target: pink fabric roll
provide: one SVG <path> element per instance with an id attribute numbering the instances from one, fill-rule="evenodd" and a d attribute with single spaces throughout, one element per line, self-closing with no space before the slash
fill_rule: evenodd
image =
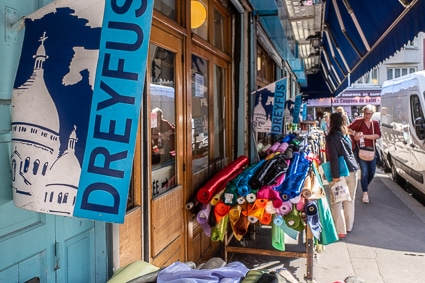
<path id="1" fill-rule="evenodd" d="M 279 192 L 274 190 L 268 186 L 262 186 L 257 193 L 257 198 L 262 199 L 268 199 L 268 200 L 273 202 L 273 206 L 276 208 L 278 208 L 282 206 L 282 200 L 280 197 Z"/>
<path id="2" fill-rule="evenodd" d="M 284 201 L 281 207 L 278 208 L 277 211 L 279 214 L 284 215 L 288 214 L 291 210 L 292 212 L 292 203 L 289 201 Z"/>
<path id="3" fill-rule="evenodd" d="M 270 154 L 275 152 L 280 145 L 282 143 L 278 142 L 276 142 L 267 150 L 267 154 Z"/>
<path id="4" fill-rule="evenodd" d="M 289 144 L 285 142 L 284 142 L 280 144 L 276 150 L 276 152 L 281 152 L 279 153 L 286 152 L 284 151 L 288 148 Z"/>
<path id="5" fill-rule="evenodd" d="M 305 198 L 303 197 L 302 196 L 300 200 L 296 205 L 296 209 L 299 211 L 304 211 L 305 203 Z"/>

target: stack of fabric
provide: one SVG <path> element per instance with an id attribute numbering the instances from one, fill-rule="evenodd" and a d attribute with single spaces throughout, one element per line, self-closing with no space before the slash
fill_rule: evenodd
<path id="1" fill-rule="evenodd" d="M 315 239 L 322 244 L 328 244 L 338 240 L 322 182 L 318 169 L 318 157 L 302 144 L 303 139 L 291 133 L 268 148 L 263 159 L 249 165 L 247 157 L 242 156 L 224 168 L 208 182 L 198 190 L 196 200 L 199 204 L 198 208 L 194 213 L 205 234 L 215 241 L 223 241 L 228 225 L 230 225 L 235 238 L 240 241 L 248 231 L 249 225 L 268 225 L 272 227 L 272 246 L 284 252 L 285 248 L 284 234 L 296 239 L 299 233 L 309 226 Z"/>

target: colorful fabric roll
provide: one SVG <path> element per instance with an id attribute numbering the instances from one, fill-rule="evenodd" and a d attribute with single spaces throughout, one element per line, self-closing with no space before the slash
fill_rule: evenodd
<path id="1" fill-rule="evenodd" d="M 267 203 L 266 208 L 265 206 L 265 211 L 270 214 L 275 214 L 277 213 L 277 209 L 274 207 L 273 202 L 274 201 L 269 200 Z"/>
<path id="2" fill-rule="evenodd" d="M 303 197 L 301 197 L 299 201 L 299 202 L 296 203 L 296 209 L 299 211 L 304 211 L 305 207 L 306 199 Z"/>
<path id="3" fill-rule="evenodd" d="M 250 223 L 246 215 L 241 214 L 238 220 L 235 224 L 234 226 L 234 230 L 233 230 L 235 235 L 241 235 L 241 238 L 248 232 L 248 228 Z"/>
<path id="4" fill-rule="evenodd" d="M 292 209 L 289 213 L 283 216 L 284 219 L 288 227 L 298 231 L 302 231 L 304 228 L 304 224 L 301 217 L 300 218 L 300 213 L 296 209 Z"/>
<path id="5" fill-rule="evenodd" d="M 231 207 L 225 204 L 221 201 L 214 207 L 214 213 L 216 221 L 218 224 L 222 219 L 222 218 L 226 216 L 228 213 Z"/>
<path id="6" fill-rule="evenodd" d="M 262 160 L 258 162 L 251 165 L 242 172 L 239 177 L 237 183 L 236 181 L 237 191 L 240 196 L 245 196 L 250 193 L 251 193 L 252 189 L 249 184 L 249 181 L 255 173 L 260 168 L 261 168 L 266 161 Z"/>
<path id="7" fill-rule="evenodd" d="M 249 193 L 249 194 L 245 196 L 247 197 L 245 197 L 247 202 L 249 203 L 253 203 L 255 202 L 257 198 L 255 193 Z"/>
<path id="8" fill-rule="evenodd" d="M 221 196 L 221 201 L 222 199 L 223 203 L 229 206 L 232 206 L 236 204 L 237 203 L 238 193 L 238 189 L 235 184 L 230 184 L 229 182 L 229 184 L 226 188 Z"/>
<path id="9" fill-rule="evenodd" d="M 295 152 L 286 174 L 286 176 L 281 186 L 277 188 L 280 192 L 282 196 L 284 194 L 289 196 L 289 198 L 293 198 L 299 195 L 303 186 L 304 181 L 309 171 L 311 163 L 306 157 L 306 152 Z"/>
<path id="10" fill-rule="evenodd" d="M 311 191 L 312 183 L 311 176 L 309 175 L 305 178 L 304 182 L 303 187 L 301 191 L 301 194 L 304 198 L 309 199 L 312 194 Z"/>
<path id="11" fill-rule="evenodd" d="M 282 201 L 282 206 L 278 208 L 277 209 L 277 213 L 279 213 L 281 215 L 287 215 L 291 210 L 292 212 L 293 205 L 292 203 L 288 201 L 284 201 L 283 203 Z"/>
<path id="12" fill-rule="evenodd" d="M 246 199 L 244 197 L 240 196 L 237 198 L 237 202 L 240 206 L 241 205 L 245 203 L 246 203 Z"/>
<path id="13" fill-rule="evenodd" d="M 260 218 L 260 223 L 264 225 L 268 225 L 271 224 L 272 218 L 271 214 L 270 214 L 265 211 L 263 214 L 261 220 Z"/>
<path id="14" fill-rule="evenodd" d="M 285 251 L 284 233 L 283 232 L 281 228 L 273 224 L 272 225 L 272 246 L 276 249 L 281 251 Z"/>
<path id="15" fill-rule="evenodd" d="M 270 154 L 276 152 L 277 148 L 279 147 L 281 143 L 280 142 L 276 142 L 267 150 L 267 154 Z"/>
<path id="16" fill-rule="evenodd" d="M 280 152 L 281 153 L 285 152 L 289 145 L 288 143 L 284 142 L 280 144 L 276 150 L 276 152 Z"/>
<path id="17" fill-rule="evenodd" d="M 224 193 L 225 189 L 224 189 L 219 192 L 211 199 L 210 204 L 213 206 L 215 206 L 221 199 L 222 194 Z"/>
<path id="18" fill-rule="evenodd" d="M 211 237 L 211 227 L 208 220 L 210 215 L 211 209 L 211 205 L 209 202 L 208 204 L 204 204 L 202 205 L 200 210 L 197 215 L 197 222 L 199 223 L 203 230 L 206 236 Z"/>
<path id="19" fill-rule="evenodd" d="M 305 211 L 307 218 L 307 223 L 309 226 L 313 235 L 316 239 L 320 240 L 320 236 L 322 229 L 322 225 L 321 225 L 318 213 L 318 209 L 316 201 L 308 201 L 305 207 Z"/>
<path id="20" fill-rule="evenodd" d="M 325 196 L 325 198 L 321 198 L 317 200 L 317 204 L 319 213 L 319 216 L 320 222 L 322 226 L 322 230 L 319 242 L 324 245 L 330 244 L 335 242 L 339 240 L 337 233 L 329 206 L 328 200 Z"/>
<path id="21" fill-rule="evenodd" d="M 240 282 L 243 283 L 258 283 L 259 278 L 261 277 L 264 272 L 265 271 L 255 270 L 249 270 L 244 279 Z"/>
<path id="22" fill-rule="evenodd" d="M 270 201 L 272 201 L 273 206 L 276 208 L 278 208 L 282 206 L 282 200 L 280 197 L 279 192 L 274 190 L 268 186 L 264 186 L 260 188 L 257 193 L 257 198 L 263 199 L 267 199 Z"/>
<path id="23" fill-rule="evenodd" d="M 273 216 L 273 221 L 274 225 L 279 226 L 281 226 L 284 221 L 282 216 L 278 214 L 277 214 Z"/>
<path id="24" fill-rule="evenodd" d="M 238 221 L 241 215 L 242 209 L 243 208 L 239 205 L 235 205 L 230 209 L 228 214 L 229 218 L 229 221 L 235 238 L 239 241 L 242 239 L 243 235 L 239 234 L 239 230 L 235 228 Z"/>
<path id="25" fill-rule="evenodd" d="M 243 168 L 247 166 L 249 162 L 247 156 L 241 156 L 235 160 L 221 170 L 216 174 L 203 186 L 198 190 L 196 198 L 203 204 L 206 204 L 211 201 L 215 194 L 221 190 L 224 189 L 228 182 L 233 179 L 243 171 Z"/>
<path id="26" fill-rule="evenodd" d="M 225 235 L 228 222 L 228 215 L 226 214 L 221 220 L 221 221 L 217 223 L 217 225 L 212 228 L 211 235 L 211 240 L 214 241 L 223 241 L 224 239 L 224 235 Z"/>
<path id="27" fill-rule="evenodd" d="M 280 230 L 281 228 L 283 232 L 290 237 L 295 240 L 297 239 L 299 233 L 300 232 L 296 230 L 291 228 L 287 225 L 286 221 L 283 220 L 283 222 L 280 226 L 279 224 Z"/>

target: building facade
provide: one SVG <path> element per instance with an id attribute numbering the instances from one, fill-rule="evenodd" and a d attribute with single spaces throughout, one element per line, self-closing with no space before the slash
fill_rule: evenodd
<path id="1" fill-rule="evenodd" d="M 20 191 L 11 187 L 13 177 L 28 175 L 28 171 L 18 171 L 26 166 L 28 143 L 12 143 L 12 136 L 34 133 L 48 129 L 50 134 L 57 132 L 57 113 L 51 113 L 51 119 L 34 124 L 32 129 L 25 129 L 16 124 L 12 127 L 12 93 L 22 91 L 13 87 L 25 29 L 14 25 L 20 19 L 49 4 L 50 0 L 18 1 L 7 0 L 0 3 L 6 19 L 0 23 L 1 31 L 0 54 L 2 65 L 0 77 L 0 250 L 3 255 L 0 260 L 0 282 L 25 282 L 32 279 L 42 282 L 105 282 L 117 268 L 141 259 L 161 267 L 178 260 L 200 262 L 209 258 L 219 251 L 221 243 L 212 241 L 204 232 L 190 207 L 198 188 L 227 164 L 239 156 L 246 155 L 255 158 L 252 152 L 251 127 L 252 92 L 284 77 L 288 78 L 287 99 L 294 98 L 299 92 L 300 73 L 296 73 L 292 64 L 275 49 L 249 1 L 223 0 L 175 1 L 155 0 L 149 48 L 146 80 L 141 113 L 126 214 L 123 225 L 36 212 L 19 208 L 13 204 L 13 194 Z M 71 198 L 77 184 L 66 184 L 67 168 L 61 167 L 61 158 L 71 158 L 78 135 L 70 131 L 66 156 L 57 155 L 57 136 L 48 137 L 53 152 L 34 158 L 40 161 L 32 172 L 44 173 L 57 174 L 60 186 L 48 186 L 51 190 L 44 193 L 59 202 L 54 209 L 60 211 Z M 42 61 L 50 50 L 40 48 L 35 54 L 37 81 L 27 81 L 27 87 L 34 83 L 42 83 L 43 72 Z M 19 116 L 23 123 L 28 109 L 13 109 Z M 42 203 L 41 209 L 51 209 L 48 203 Z M 39 137 L 31 136 L 32 143 L 38 143 Z M 39 94 L 49 96 L 49 89 L 45 93 Z M 65 191 L 65 187 L 74 189 Z"/>

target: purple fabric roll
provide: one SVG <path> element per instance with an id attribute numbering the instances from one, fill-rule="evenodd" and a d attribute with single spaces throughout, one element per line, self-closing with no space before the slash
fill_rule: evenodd
<path id="1" fill-rule="evenodd" d="M 279 153 L 286 152 L 284 151 L 288 148 L 289 144 L 285 142 L 284 142 L 280 144 L 276 150 L 276 152 L 281 152 Z"/>
<path id="2" fill-rule="evenodd" d="M 203 230 L 205 234 L 209 237 L 211 237 L 211 228 L 209 224 L 209 216 L 211 211 L 211 207 L 212 207 L 210 203 L 203 205 L 197 215 L 197 222 L 199 223 Z"/>
<path id="3" fill-rule="evenodd" d="M 270 154 L 275 152 L 280 145 L 282 143 L 278 142 L 276 142 L 267 150 L 267 154 Z"/>

